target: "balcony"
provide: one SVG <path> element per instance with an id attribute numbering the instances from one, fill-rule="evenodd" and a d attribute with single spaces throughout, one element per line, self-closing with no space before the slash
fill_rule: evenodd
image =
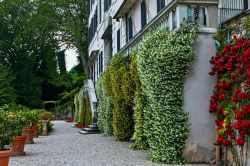
<path id="1" fill-rule="evenodd" d="M 113 18 L 116 19 L 118 19 L 124 17 L 125 15 L 130 9 L 137 1 L 135 0 L 117 0 L 115 4 L 114 3 L 114 8 L 115 10 Z"/>
<path id="2" fill-rule="evenodd" d="M 243 13 L 247 10 L 249 9 L 250 1 L 250 0 L 220 0 L 219 9 L 219 16 L 220 24 L 223 24 L 227 22 L 233 18 L 237 16 L 242 14 Z"/>

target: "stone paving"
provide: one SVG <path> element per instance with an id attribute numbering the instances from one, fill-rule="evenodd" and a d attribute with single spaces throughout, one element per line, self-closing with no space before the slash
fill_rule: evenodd
<path id="1" fill-rule="evenodd" d="M 128 143 L 124 142 L 119 142 L 115 141 L 113 137 L 103 137 L 99 134 L 93 135 L 82 135 L 78 133 L 79 129 L 73 128 L 71 127 L 72 123 L 67 123 L 63 121 L 54 121 L 54 131 L 48 136 L 40 137 L 34 139 L 35 144 L 30 145 L 26 145 L 25 150 L 27 156 L 17 157 L 11 157 L 10 161 L 9 166 L 167 166 L 163 164 L 155 164 L 148 160 L 148 153 L 145 151 L 135 151 L 128 148 Z M 206 166 L 204 165 L 194 165 L 197 166 Z"/>

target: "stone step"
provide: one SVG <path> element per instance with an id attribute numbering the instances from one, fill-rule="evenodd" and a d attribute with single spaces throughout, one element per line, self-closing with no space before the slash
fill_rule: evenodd
<path id="1" fill-rule="evenodd" d="M 99 130 L 94 130 L 90 128 L 85 128 L 79 131 L 80 134 L 99 134 L 100 133 Z"/>

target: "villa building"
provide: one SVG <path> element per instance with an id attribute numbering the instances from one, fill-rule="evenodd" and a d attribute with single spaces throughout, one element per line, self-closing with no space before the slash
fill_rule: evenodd
<path id="1" fill-rule="evenodd" d="M 215 140 L 215 128 L 213 116 L 208 113 L 210 95 L 212 95 L 212 90 L 216 81 L 207 74 L 210 69 L 209 61 L 211 57 L 216 54 L 215 42 L 212 37 L 216 32 L 218 25 L 226 22 L 237 15 L 247 10 L 249 6 L 248 0 L 88 0 L 89 14 L 88 27 L 89 57 L 88 66 L 91 79 L 95 82 L 98 78 L 102 71 L 104 71 L 107 65 L 114 55 L 120 54 L 125 56 L 129 54 L 138 47 L 146 33 L 155 29 L 167 28 L 173 30 L 180 27 L 181 22 L 189 18 L 200 21 L 200 28 L 198 40 L 194 47 L 197 58 L 192 66 L 192 70 L 185 81 L 184 98 L 184 111 L 190 112 L 190 121 L 192 127 L 185 153 L 186 158 L 190 161 L 201 162 L 205 161 L 209 162 L 215 158 L 214 154 L 215 150 L 214 144 Z"/>

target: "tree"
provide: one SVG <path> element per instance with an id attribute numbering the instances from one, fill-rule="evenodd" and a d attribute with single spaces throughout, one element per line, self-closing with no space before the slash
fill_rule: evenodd
<path id="1" fill-rule="evenodd" d="M 87 10 L 87 1 L 85 0 L 58 0 L 56 1 L 57 5 L 57 16 L 60 23 L 59 31 L 58 36 L 61 42 L 62 43 L 68 47 L 72 47 L 77 48 L 86 75 L 88 76 L 88 69 L 86 65 L 86 63 L 88 58 L 88 54 L 87 33 L 88 17 Z"/>
<path id="2" fill-rule="evenodd" d="M 13 78 L 13 76 L 7 68 L 1 65 L 0 66 L 0 98 L 0 107 L 6 104 L 17 101 L 16 100 L 16 92 L 12 85 L 13 85 L 14 76 Z"/>

